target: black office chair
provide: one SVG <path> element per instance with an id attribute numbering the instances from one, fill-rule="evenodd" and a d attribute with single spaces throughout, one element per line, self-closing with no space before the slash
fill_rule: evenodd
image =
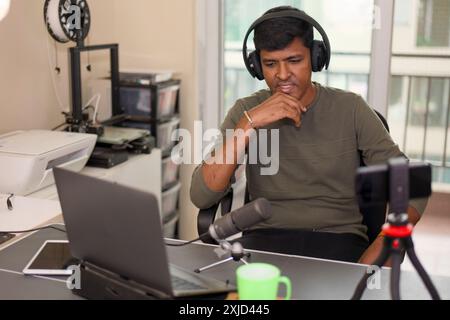
<path id="1" fill-rule="evenodd" d="M 229 189 L 231 190 L 216 204 L 209 208 L 199 210 L 197 221 L 197 226 L 198 234 L 201 235 L 207 232 L 210 225 L 215 221 L 219 206 L 220 204 L 221 208 L 220 212 L 223 215 L 229 213 L 231 210 L 233 202 L 233 189 Z M 363 216 L 363 224 L 367 226 L 367 235 L 369 239 L 369 243 L 372 243 L 376 238 L 380 232 L 382 227 L 386 220 L 386 215 L 387 203 L 376 206 L 372 206 L 369 208 L 362 208 L 360 211 Z M 388 132 L 390 131 L 386 120 L 378 111 L 374 110 L 382 122 Z M 250 199 L 249 198 L 248 187 L 246 187 L 244 203 L 248 203 Z M 360 162 L 361 166 L 365 166 L 363 161 L 361 151 L 360 153 Z M 202 240 L 205 242 L 213 244 L 216 243 L 212 240 Z"/>

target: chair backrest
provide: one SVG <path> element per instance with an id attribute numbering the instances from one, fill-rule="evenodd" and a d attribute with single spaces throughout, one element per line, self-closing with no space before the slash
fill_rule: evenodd
<path id="1" fill-rule="evenodd" d="M 387 202 L 382 204 L 365 208 L 360 208 L 360 211 L 363 217 L 362 223 L 368 228 L 366 233 L 369 239 L 369 243 L 371 243 L 376 239 L 380 232 L 383 225 L 386 221 Z M 375 110 L 374 110 L 388 132 L 390 132 L 390 129 L 386 120 L 382 114 Z M 362 154 L 360 151 L 360 166 L 366 166 L 363 160 Z"/>
<path id="2" fill-rule="evenodd" d="M 387 203 L 386 203 L 380 205 L 359 209 L 363 217 L 362 223 L 367 227 L 367 235 L 369 239 L 369 243 L 372 243 L 376 238 L 380 232 L 382 227 L 386 220 L 386 215 Z M 200 210 L 197 219 L 197 227 L 199 235 L 204 234 L 208 229 L 210 225 L 214 222 L 219 204 L 219 203 L 210 208 Z M 228 213 L 231 209 L 233 201 L 233 190 L 230 190 L 222 199 L 220 202 L 222 215 Z M 377 111 L 374 110 L 388 132 L 390 131 L 388 124 L 384 116 Z M 251 200 L 249 199 L 248 184 L 245 190 L 245 197 L 244 204 L 248 203 Z M 363 160 L 362 154 L 360 151 L 360 166 L 366 166 Z"/>

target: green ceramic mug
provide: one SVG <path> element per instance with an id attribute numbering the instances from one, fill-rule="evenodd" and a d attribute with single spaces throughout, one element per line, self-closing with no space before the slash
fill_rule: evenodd
<path id="1" fill-rule="evenodd" d="M 289 300 L 291 297 L 291 283 L 288 277 L 282 276 L 281 275 L 280 269 L 273 265 L 265 263 L 252 263 L 238 267 L 236 272 L 237 278 L 237 284 L 239 299 L 242 300 L 276 300 L 278 296 L 279 283 L 283 283 L 286 288 L 286 293 L 285 300 Z"/>

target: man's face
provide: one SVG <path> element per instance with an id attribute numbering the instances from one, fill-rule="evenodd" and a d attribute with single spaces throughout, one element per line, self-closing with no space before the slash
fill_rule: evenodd
<path id="1" fill-rule="evenodd" d="M 273 51 L 261 50 L 260 55 L 264 77 L 266 82 L 272 93 L 282 92 L 301 100 L 311 86 L 311 73 L 312 71 L 310 55 L 310 49 L 304 46 L 303 42 L 300 38 L 296 37 L 288 46 L 283 49 Z"/>

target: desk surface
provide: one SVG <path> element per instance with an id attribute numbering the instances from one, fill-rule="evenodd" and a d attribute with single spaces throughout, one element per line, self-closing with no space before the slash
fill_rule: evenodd
<path id="1" fill-rule="evenodd" d="M 293 299 L 349 299 L 366 268 L 361 265 L 314 259 L 302 257 L 281 255 L 254 251 L 249 251 L 253 253 L 250 261 L 271 263 L 281 268 L 283 274 L 288 276 L 292 282 L 293 291 L 292 295 Z M 55 230 L 45 230 L 33 234 L 3 249 L 0 254 L 0 299 L 80 299 L 68 290 L 63 277 L 56 277 L 52 280 L 22 275 L 21 270 L 42 244 L 46 240 L 66 239 L 65 234 Z M 168 247 L 169 262 L 191 270 L 218 261 L 214 246 L 199 244 L 194 244 L 184 247 Z M 430 299 L 418 275 L 414 272 L 401 272 L 401 293 L 402 299 Z M 380 289 L 366 290 L 363 299 L 390 299 L 389 288 L 390 269 L 383 269 L 381 273 Z M 204 272 L 205 275 L 222 280 L 229 280 L 235 284 L 235 270 L 240 264 L 233 261 Z M 443 299 L 450 299 L 450 277 L 432 277 L 433 281 Z M 5 272 L 5 269 L 16 273 Z"/>

